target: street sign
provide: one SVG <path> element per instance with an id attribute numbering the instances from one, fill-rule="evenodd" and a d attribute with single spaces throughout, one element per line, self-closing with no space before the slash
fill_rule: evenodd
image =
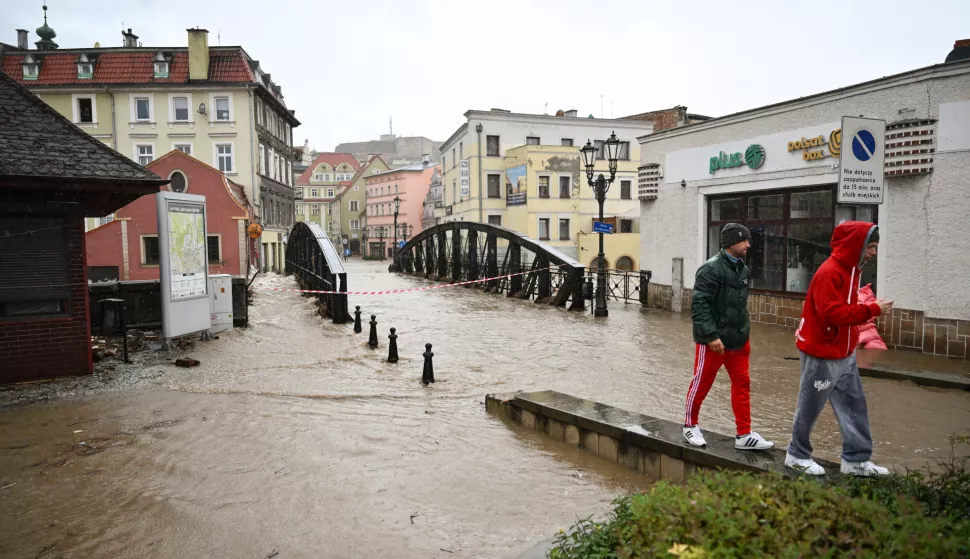
<path id="1" fill-rule="evenodd" d="M 398 242 L 398 246 L 399 248 L 403 248 L 405 246 L 406 242 L 402 240 Z"/>
<path id="2" fill-rule="evenodd" d="M 594 221 L 593 224 L 593 233 L 601 233 L 612 234 L 614 231 L 614 225 L 609 223 Z"/>
<path id="3" fill-rule="evenodd" d="M 842 117 L 842 137 L 838 191 L 838 202 L 856 204 L 883 204 L 884 198 L 885 120 L 853 117 Z"/>

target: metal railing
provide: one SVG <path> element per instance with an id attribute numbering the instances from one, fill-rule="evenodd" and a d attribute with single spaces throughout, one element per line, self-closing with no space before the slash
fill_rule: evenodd
<path id="1" fill-rule="evenodd" d="M 323 229 L 315 222 L 297 222 L 290 232 L 285 257 L 285 273 L 295 275 L 302 289 L 337 292 L 333 293 L 309 295 L 316 297 L 322 308 L 325 316 L 331 317 L 333 322 L 339 324 L 351 321 L 347 296 L 347 274 L 343 266 L 339 253 Z"/>

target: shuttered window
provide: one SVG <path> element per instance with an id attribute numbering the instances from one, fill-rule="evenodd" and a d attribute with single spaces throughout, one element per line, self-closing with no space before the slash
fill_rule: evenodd
<path id="1" fill-rule="evenodd" d="M 0 214 L 0 237 L 3 241 L 3 249 L 0 253 L 0 320 L 15 320 L 27 317 L 66 315 L 69 306 L 70 274 L 66 231 L 68 224 L 63 217 L 44 217 L 26 218 Z"/>

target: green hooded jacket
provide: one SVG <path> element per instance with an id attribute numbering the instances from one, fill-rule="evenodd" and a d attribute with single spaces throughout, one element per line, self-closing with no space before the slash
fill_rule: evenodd
<path id="1" fill-rule="evenodd" d="M 726 349 L 735 350 L 742 348 L 749 339 L 750 322 L 747 306 L 749 277 L 750 271 L 743 261 L 733 262 L 723 249 L 697 269 L 692 296 L 691 315 L 693 323 L 693 337 L 696 343 L 706 344 L 720 338 Z"/>

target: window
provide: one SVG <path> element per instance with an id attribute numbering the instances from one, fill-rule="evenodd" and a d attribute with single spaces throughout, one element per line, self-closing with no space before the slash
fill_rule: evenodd
<path id="1" fill-rule="evenodd" d="M 630 160 L 630 144 L 629 140 L 624 142 L 620 142 L 620 148 L 618 157 L 620 161 L 621 160 L 627 161 Z"/>
<path id="2" fill-rule="evenodd" d="M 328 188 L 327 191 L 327 197 L 329 198 L 333 198 L 334 196 L 335 190 L 332 188 Z"/>
<path id="3" fill-rule="evenodd" d="M 633 220 L 627 219 L 620 219 L 620 224 L 619 233 L 633 233 Z"/>
<path id="4" fill-rule="evenodd" d="M 188 143 L 182 144 L 173 144 L 173 149 L 180 151 L 188 155 L 192 155 L 192 144 Z"/>
<path id="5" fill-rule="evenodd" d="M 320 205 L 318 204 L 312 204 L 311 207 L 311 215 L 319 216 L 320 214 Z"/>
<path id="6" fill-rule="evenodd" d="M 550 176 L 538 176 L 538 194 L 540 198 L 550 198 Z"/>
<path id="7" fill-rule="evenodd" d="M 529 145 L 540 145 L 540 139 L 539 137 L 527 136 L 526 139 L 526 144 Z"/>
<path id="8" fill-rule="evenodd" d="M 626 200 L 632 200 L 632 191 L 631 193 L 632 185 L 632 180 L 621 180 L 620 184 L 621 186 L 621 199 Z"/>
<path id="9" fill-rule="evenodd" d="M 139 165 L 146 166 L 154 160 L 154 146 L 150 144 L 143 145 L 135 145 L 136 153 L 136 160 Z"/>
<path id="10" fill-rule="evenodd" d="M 233 162 L 233 155 L 232 144 L 216 144 L 218 169 L 223 172 L 227 173 L 231 173 L 234 171 Z"/>
<path id="11" fill-rule="evenodd" d="M 266 174 L 266 154 L 265 147 L 262 143 L 259 146 L 259 164 L 258 162 L 259 167 L 258 172 L 264 175 Z"/>
<path id="12" fill-rule="evenodd" d="M 318 197 L 318 189 L 314 188 L 311 188 L 311 197 L 315 197 L 314 198 Z"/>
<path id="13" fill-rule="evenodd" d="M 256 118 L 257 124 L 262 126 L 264 121 L 263 120 L 263 108 L 262 103 L 258 98 L 255 105 Z"/>
<path id="14" fill-rule="evenodd" d="M 172 192 L 183 193 L 187 190 L 187 180 L 185 175 L 179 171 L 175 171 L 169 176 L 170 182 L 169 186 Z"/>
<path id="15" fill-rule="evenodd" d="M 540 240 L 549 240 L 550 230 L 549 232 L 550 222 L 550 218 L 538 218 L 538 235 Z"/>
<path id="16" fill-rule="evenodd" d="M 559 240 L 570 240 L 570 220 L 561 218 L 559 221 Z"/>
<path id="17" fill-rule="evenodd" d="M 214 102 L 215 100 L 216 121 L 230 121 L 230 116 L 229 97 L 215 97 Z"/>
<path id="18" fill-rule="evenodd" d="M 634 268 L 634 263 L 631 257 L 623 256 L 616 261 L 615 269 L 622 271 L 632 271 Z"/>
<path id="19" fill-rule="evenodd" d="M 217 235 L 209 235 L 207 238 L 207 242 L 208 264 L 217 264 L 221 263 L 221 248 L 220 237 Z"/>
<path id="20" fill-rule="evenodd" d="M 487 174 L 487 198 L 501 198 L 500 175 L 498 174 Z"/>
<path id="21" fill-rule="evenodd" d="M 502 215 L 488 215 L 487 221 L 489 225 L 502 226 Z"/>
<path id="22" fill-rule="evenodd" d="M 452 154 L 453 160 L 452 164 L 452 168 L 454 168 L 455 167 L 457 163 L 457 159 L 455 154 L 455 150 L 453 147 Z"/>
<path id="23" fill-rule="evenodd" d="M 349 225 L 351 230 L 355 230 L 353 231 L 359 230 L 359 220 L 355 219 L 351 220 L 350 219 Z"/>
<path id="24" fill-rule="evenodd" d="M 142 241 L 142 257 L 141 262 L 143 265 L 154 266 L 159 265 L 160 259 L 159 245 L 157 235 L 145 236 L 141 237 Z"/>
<path id="25" fill-rule="evenodd" d="M 764 191 L 711 197 L 708 202 L 708 255 L 712 256 L 719 251 L 720 228 L 730 221 L 744 224 L 751 232 L 752 238 L 746 261 L 751 270 L 751 288 L 800 293 L 806 292 L 814 273 L 831 252 L 829 245 L 832 231 L 839 217 L 858 216 L 855 206 L 837 205 L 833 186 L 783 191 Z M 875 280 L 874 262 L 863 273 L 864 284 L 868 277 Z M 875 218 L 871 209 L 865 209 L 864 218 Z"/>
<path id="26" fill-rule="evenodd" d="M 189 102 L 187 97 L 181 96 L 173 97 L 173 113 L 175 122 L 187 122 L 189 119 Z"/>
<path id="27" fill-rule="evenodd" d="M 500 155 L 500 137 L 497 135 L 486 135 L 486 155 L 492 157 L 496 157 Z"/>
<path id="28" fill-rule="evenodd" d="M 463 144 L 461 141 L 459 144 L 459 159 L 463 159 Z"/>
<path id="29" fill-rule="evenodd" d="M 457 181 L 453 179 L 452 199 L 453 203 L 457 202 L 458 200 Z"/>
<path id="30" fill-rule="evenodd" d="M 77 98 L 77 113 L 76 122 L 81 123 L 86 123 L 90 124 L 95 122 L 94 117 L 93 99 L 89 97 Z"/>
<path id="31" fill-rule="evenodd" d="M 23 80 L 36 80 L 38 76 L 40 64 L 34 59 L 33 55 L 27 54 L 22 65 L 23 69 Z"/>
<path id="32" fill-rule="evenodd" d="M 67 228 L 61 225 L 71 225 L 71 218 L 13 216 L 9 213 L 0 216 L 0 227 L 4 232 L 3 250 L 6 258 L 0 257 L 0 320 L 32 316 L 65 314 L 71 308 L 70 293 L 73 281 L 69 257 Z M 27 255 L 28 261 L 12 257 L 12 253 Z M 6 341 L 12 346 L 14 341 Z"/>
<path id="33" fill-rule="evenodd" d="M 82 54 L 78 59 L 77 68 L 77 75 L 78 79 L 89 79 L 93 77 L 93 63 L 86 55 Z"/>
<path id="34" fill-rule="evenodd" d="M 574 140 L 570 138 L 562 138 L 561 141 L 561 146 L 566 147 L 573 147 L 574 145 Z"/>
<path id="35" fill-rule="evenodd" d="M 135 120 L 138 122 L 149 122 L 151 113 L 150 108 L 151 99 L 146 97 L 137 97 L 134 99 L 135 107 Z"/>
<path id="36" fill-rule="evenodd" d="M 155 78 L 169 78 L 169 62 L 163 53 L 159 52 L 154 59 L 153 65 Z"/>
<path id="37" fill-rule="evenodd" d="M 352 211 L 359 211 L 359 201 L 355 200 L 351 200 L 349 203 L 349 210 Z"/>
<path id="38" fill-rule="evenodd" d="M 566 176 L 560 176 L 559 179 L 559 198 L 566 199 L 570 198 L 571 188 L 571 182 L 570 177 Z"/>
<path id="39" fill-rule="evenodd" d="M 606 160 L 605 153 L 605 142 L 601 140 L 594 140 L 594 146 L 597 150 L 596 157 L 597 160 Z"/>

